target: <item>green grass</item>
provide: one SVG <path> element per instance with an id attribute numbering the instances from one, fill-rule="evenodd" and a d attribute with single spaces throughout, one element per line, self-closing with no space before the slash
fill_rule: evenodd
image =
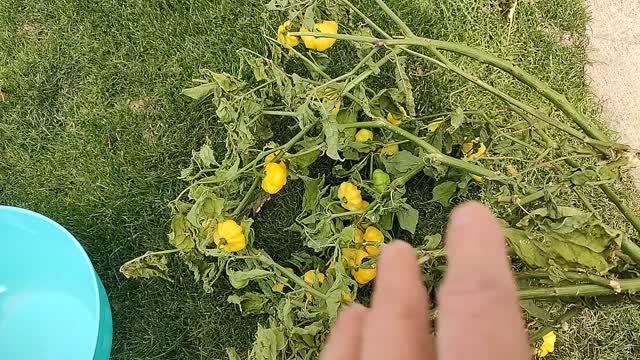
<path id="1" fill-rule="evenodd" d="M 230 291 L 224 283 L 210 295 L 203 292 L 177 261 L 172 268 L 175 282 L 126 280 L 116 271 L 123 262 L 150 249 L 165 248 L 169 212 L 166 205 L 185 185 L 176 180 L 180 168 L 187 165 L 190 154 L 207 136 L 217 143 L 221 135 L 211 108 L 195 105 L 178 93 L 203 68 L 232 72 L 239 65 L 234 50 L 242 46 L 262 52 L 261 30 L 270 20 L 259 0 L 186 1 L 164 0 L 151 2 L 134 0 L 74 1 L 0 0 L 0 86 L 6 97 L 0 104 L 0 203 L 30 208 L 49 216 L 67 227 L 85 246 L 107 288 L 114 312 L 114 359 L 223 359 L 225 345 L 247 346 L 251 341 L 258 318 L 243 319 L 225 300 Z M 598 112 L 587 90 L 583 68 L 586 61 L 584 33 L 587 19 L 581 0 L 559 2 L 551 0 L 521 1 L 510 34 L 504 1 L 476 0 L 421 1 L 399 0 L 392 5 L 418 34 L 446 40 L 463 41 L 513 60 L 563 92 L 586 113 L 595 118 Z M 637 306 L 627 305 L 587 311 L 569 323 L 569 328 L 559 332 L 558 352 L 548 359 L 633 359 L 640 353 L 640 311 Z M 449 74 L 438 71 L 421 76 L 422 64 L 412 63 L 421 113 L 446 111 L 459 105 L 470 108 L 486 102 L 489 97 Z M 281 226 L 292 222 L 301 196 L 299 187 L 293 186 L 279 200 L 268 203 L 256 226 L 260 239 L 274 253 L 286 253 L 294 247 L 295 235 L 281 232 Z M 430 181 L 424 178 L 412 187 L 416 208 L 441 215 L 421 222 L 421 235 L 442 229 L 447 214 L 420 189 Z M 546 104 L 502 76 L 464 60 L 464 66 L 540 106 Z M 368 0 L 361 7 L 376 19 L 383 17 Z M 335 53 L 336 65 L 346 56 Z"/>

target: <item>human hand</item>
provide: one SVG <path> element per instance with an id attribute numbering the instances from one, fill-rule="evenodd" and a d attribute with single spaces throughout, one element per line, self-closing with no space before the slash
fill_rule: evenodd
<path id="1" fill-rule="evenodd" d="M 433 339 L 429 315 L 429 299 L 423 284 L 414 249 L 404 242 L 395 241 L 383 250 L 379 260 L 379 270 L 370 308 L 355 304 L 340 313 L 321 356 L 321 360 L 387 359 L 410 360 L 422 359 L 461 360 L 523 360 L 531 358 L 530 352 L 519 307 L 516 286 L 506 254 L 503 234 L 499 225 L 488 209 L 477 203 L 467 203 L 456 208 L 451 215 L 447 231 L 446 246 L 448 253 L 448 269 L 438 293 L 437 339 Z"/>

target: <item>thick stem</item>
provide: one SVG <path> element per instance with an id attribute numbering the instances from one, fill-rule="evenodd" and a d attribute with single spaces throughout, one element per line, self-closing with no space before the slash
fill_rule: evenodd
<path id="1" fill-rule="evenodd" d="M 603 277 L 591 274 L 576 272 L 570 272 L 564 272 L 563 274 L 567 279 L 571 280 L 587 282 L 604 287 L 609 288 L 615 291 L 619 291 L 618 281 L 609 279 Z M 551 275 L 547 272 L 543 271 L 534 271 L 530 272 L 523 272 L 516 275 L 518 279 L 549 279 Z"/>
<path id="2" fill-rule="evenodd" d="M 640 290 L 640 278 L 633 279 L 618 280 L 620 287 L 620 292 L 615 291 L 614 289 L 597 285 L 593 285 L 589 284 L 585 285 L 576 285 L 545 288 L 519 289 L 519 296 L 521 300 L 538 299 L 551 299 L 573 297 L 590 297 L 608 295 L 615 295 L 619 293 L 634 293 Z"/>
<path id="3" fill-rule="evenodd" d="M 441 153 L 434 147 L 423 139 L 417 136 L 412 133 L 394 125 L 386 121 L 374 120 L 375 121 L 362 122 L 340 125 L 339 127 L 343 129 L 352 128 L 383 128 L 393 132 L 413 142 L 422 148 L 427 152 L 429 158 L 435 161 L 461 169 L 486 178 L 504 183 L 508 182 L 506 178 L 497 175 L 492 171 L 476 164 L 449 156 Z"/>
<path id="4" fill-rule="evenodd" d="M 400 27 L 402 31 L 407 37 L 414 36 L 414 35 L 411 29 L 388 7 L 384 1 L 380 0 L 375 0 L 378 5 L 396 24 Z"/>
<path id="5" fill-rule="evenodd" d="M 256 177 L 252 183 L 250 187 L 245 194 L 245 195 L 239 204 L 234 211 L 231 216 L 231 218 L 236 218 L 239 216 L 250 201 L 253 194 L 257 187 L 260 182 L 260 177 Z"/>

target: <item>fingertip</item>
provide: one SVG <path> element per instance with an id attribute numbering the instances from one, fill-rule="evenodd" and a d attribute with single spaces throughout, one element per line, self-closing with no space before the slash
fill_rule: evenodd
<path id="1" fill-rule="evenodd" d="M 382 267 L 386 263 L 394 263 L 407 261 L 414 260 L 417 262 L 416 252 L 414 248 L 408 243 L 404 241 L 400 240 L 394 240 L 382 249 L 379 261 Z"/>

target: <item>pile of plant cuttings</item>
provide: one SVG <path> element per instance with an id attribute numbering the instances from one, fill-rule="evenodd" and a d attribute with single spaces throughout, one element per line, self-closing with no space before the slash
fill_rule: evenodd
<path id="1" fill-rule="evenodd" d="M 190 166 L 182 170 L 181 177 L 188 185 L 170 205 L 173 212 L 169 237 L 170 249 L 147 253 L 122 265 L 121 271 L 128 277 L 169 277 L 169 256 L 180 257 L 207 292 L 223 277 L 238 292 L 227 299 L 243 314 L 264 314 L 249 354 L 238 354 L 229 343 L 229 359 L 307 359 L 317 357 L 324 340 L 341 307 L 352 302 L 366 302 L 376 275 L 377 258 L 385 244 L 400 234 L 411 239 L 420 220 L 438 215 L 417 211 L 406 187 L 427 177 L 435 185 L 427 190 L 432 200 L 448 209 L 454 199 L 476 198 L 489 206 L 502 222 L 517 275 L 523 307 L 534 317 L 541 312 L 535 301 L 633 293 L 640 288 L 640 278 L 632 277 L 640 259 L 640 248 L 620 229 L 606 222 L 594 208 L 595 197 L 605 197 L 639 231 L 640 221 L 613 189 L 625 169 L 638 165 L 637 155 L 626 146 L 612 141 L 559 93 L 524 70 L 483 51 L 464 45 L 419 37 L 380 0 L 378 8 L 394 22 L 399 31 L 383 29 L 347 0 L 299 2 L 294 0 L 274 0 L 266 6 L 285 22 L 276 31 L 265 36 L 270 46 L 261 54 L 245 48 L 238 51 L 242 66 L 236 75 L 203 70 L 197 86 L 183 90 L 183 94 L 214 108 L 218 121 L 226 130 L 224 156 L 217 156 L 210 141 L 194 152 Z M 414 100 L 415 81 L 407 69 L 417 64 L 428 70 L 449 71 L 493 95 L 501 111 L 485 112 L 456 107 L 443 114 L 424 113 Z M 289 201 L 279 198 L 282 189 L 297 183 L 304 185 L 301 209 L 289 231 L 298 233 L 306 251 L 294 253 L 288 260 L 265 251 L 265 241 L 252 225 L 266 202 Z M 452 58 L 473 60 L 510 75 L 554 106 L 554 110 L 541 111 L 463 70 Z M 434 291 L 447 266 L 441 233 L 432 233 L 414 241 L 429 290 Z M 553 350 L 556 335 L 551 331 L 559 319 L 547 319 L 544 312 L 530 330 L 536 356 L 543 357 Z M 338 48 L 352 45 L 353 64 L 350 71 L 336 75 L 328 64 Z M 393 79 L 383 86 L 375 78 Z M 323 163 L 326 171 L 317 171 L 318 164 Z"/>

